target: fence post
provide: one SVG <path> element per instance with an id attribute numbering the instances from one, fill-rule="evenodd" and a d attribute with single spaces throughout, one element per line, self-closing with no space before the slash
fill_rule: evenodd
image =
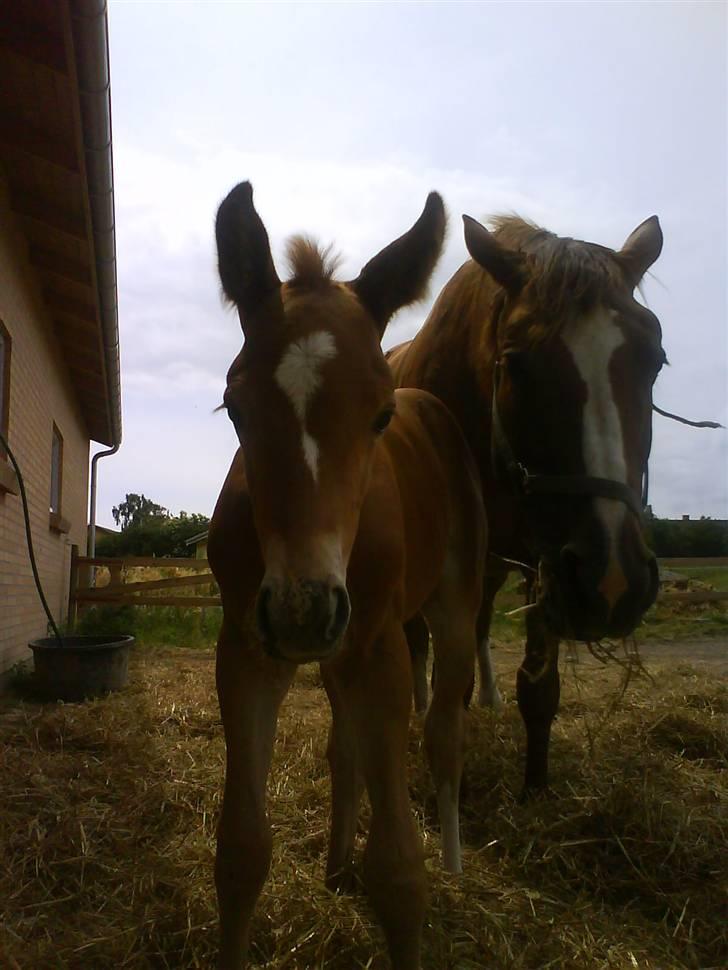
<path id="1" fill-rule="evenodd" d="M 77 616 L 77 605 L 76 594 L 78 583 L 78 563 L 79 549 L 78 545 L 73 544 L 71 548 L 71 556 L 68 607 L 68 624 L 69 632 L 73 632 L 75 628 Z"/>

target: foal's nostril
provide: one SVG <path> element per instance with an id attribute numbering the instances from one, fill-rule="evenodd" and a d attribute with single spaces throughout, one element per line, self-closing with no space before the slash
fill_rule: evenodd
<path id="1" fill-rule="evenodd" d="M 259 634 L 261 638 L 264 642 L 270 642 L 273 638 L 272 627 L 268 610 L 271 598 L 271 590 L 267 587 L 261 585 L 256 602 L 256 622 Z"/>
<path id="2" fill-rule="evenodd" d="M 326 640 L 333 643 L 339 638 L 347 626 L 350 614 L 350 603 L 347 591 L 344 586 L 334 586 L 330 592 L 330 601 L 332 606 L 329 623 L 328 623 L 325 634 Z"/>

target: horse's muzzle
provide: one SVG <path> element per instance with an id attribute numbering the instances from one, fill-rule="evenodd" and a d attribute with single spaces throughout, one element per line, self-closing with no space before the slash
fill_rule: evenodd
<path id="1" fill-rule="evenodd" d="M 350 603 L 346 587 L 333 580 L 329 581 L 310 580 L 280 581 L 264 581 L 260 588 L 256 605 L 256 623 L 264 648 L 270 655 L 297 663 L 309 663 L 329 658 L 338 648 L 349 621 Z"/>
<path id="2" fill-rule="evenodd" d="M 562 551 L 558 562 L 544 562 L 542 566 L 543 586 L 540 599 L 546 624 L 553 634 L 563 639 L 594 641 L 606 638 L 622 638 L 632 633 L 656 598 L 659 582 L 656 558 L 649 552 L 638 561 L 632 561 L 624 573 L 623 587 L 618 596 L 611 600 L 605 595 L 603 578 L 592 560 L 580 556 L 568 545 Z"/>

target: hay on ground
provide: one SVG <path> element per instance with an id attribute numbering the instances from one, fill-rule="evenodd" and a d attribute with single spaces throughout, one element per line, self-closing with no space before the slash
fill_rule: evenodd
<path id="1" fill-rule="evenodd" d="M 478 968 L 716 968 L 728 965 L 726 910 L 728 709 L 727 686 L 687 666 L 667 666 L 633 682 L 617 708 L 604 720 L 605 693 L 618 689 L 620 672 L 584 656 L 578 663 L 579 682 L 565 670 L 562 707 L 552 735 L 553 798 L 526 805 L 517 802 L 522 772 L 522 728 L 512 695 L 503 716 L 472 710 L 462 811 L 465 875 L 457 879 L 442 873 L 431 783 L 425 766 L 420 720 L 413 718 L 409 783 L 425 846 L 431 893 L 424 938 L 424 970 L 474 970 Z M 137 652 L 129 689 L 106 699 L 75 705 L 43 705 L 11 695 L 0 709 L 2 808 L 0 827 L 0 966 L 23 970 L 94 968 L 207 968 L 214 965 L 216 914 L 212 875 L 214 835 L 223 770 L 223 741 L 214 691 L 212 652 L 176 650 Z M 334 897 L 322 887 L 328 824 L 328 778 L 324 754 L 329 714 L 314 671 L 301 674 L 283 710 L 271 779 L 271 810 L 275 839 L 273 867 L 255 918 L 253 962 L 261 967 L 343 969 L 386 967 L 382 936 L 362 895 Z M 513 683 L 518 650 L 496 651 L 503 684 Z M 591 720 L 600 722 L 590 751 L 584 726 Z"/>

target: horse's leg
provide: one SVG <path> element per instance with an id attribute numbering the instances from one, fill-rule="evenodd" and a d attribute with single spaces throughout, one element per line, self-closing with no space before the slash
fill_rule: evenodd
<path id="1" fill-rule="evenodd" d="M 216 672 L 217 688 L 226 741 L 226 771 L 223 803 L 218 826 L 215 874 L 220 920 L 219 970 L 238 970 L 246 963 L 251 915 L 269 870 L 272 850 L 270 826 L 267 818 L 265 791 L 272 753 L 278 710 L 295 673 L 295 665 L 269 659 L 263 654 L 258 645 L 235 638 L 224 626 L 218 642 Z"/>
<path id="2" fill-rule="evenodd" d="M 403 628 L 398 622 L 390 621 L 381 636 L 361 653 L 352 653 L 340 670 L 340 680 L 356 726 L 359 751 L 372 810 L 370 829 L 364 856 L 364 882 L 372 906 L 384 930 L 393 970 L 419 970 L 421 937 L 426 899 L 425 873 L 422 847 L 411 809 L 406 775 L 409 720 L 412 694 L 412 670 Z"/>
<path id="3" fill-rule="evenodd" d="M 419 713 L 426 711 L 428 702 L 427 662 L 429 643 L 429 631 L 423 615 L 418 613 L 409 621 L 404 626 L 412 663 L 414 684 L 414 700 L 415 710 Z"/>
<path id="4" fill-rule="evenodd" d="M 482 707 L 491 707 L 495 710 L 503 709 L 503 701 L 498 688 L 492 662 L 489 637 L 495 597 L 503 585 L 508 575 L 508 569 L 494 568 L 490 560 L 484 580 L 483 593 L 477 627 L 477 657 L 479 672 L 479 681 L 478 704 Z"/>
<path id="5" fill-rule="evenodd" d="M 332 711 L 332 721 L 329 733 L 327 756 L 330 767 L 332 790 L 331 827 L 326 873 L 326 886 L 334 892 L 350 891 L 354 886 L 352 864 L 360 801 L 365 785 L 359 762 L 355 727 L 342 689 L 328 664 L 321 664 L 321 673 Z"/>
<path id="6" fill-rule="evenodd" d="M 476 635 L 476 610 L 465 607 L 453 597 L 439 595 L 437 604 L 432 604 L 427 614 L 432 632 L 437 675 L 432 699 L 425 722 L 425 742 L 428 759 L 435 784 L 441 829 L 443 864 L 447 871 L 457 873 L 462 872 L 459 826 L 459 795 L 464 753 L 465 720 L 466 712 L 463 701 L 472 689 Z"/>
<path id="7" fill-rule="evenodd" d="M 526 614 L 526 625 L 527 633 L 525 658 L 517 673 L 517 697 L 519 709 L 525 724 L 527 739 L 525 776 L 523 798 L 548 787 L 548 754 L 551 725 L 558 708 L 560 693 L 560 681 L 558 667 L 559 639 L 548 634 L 539 609 L 535 608 Z"/>

